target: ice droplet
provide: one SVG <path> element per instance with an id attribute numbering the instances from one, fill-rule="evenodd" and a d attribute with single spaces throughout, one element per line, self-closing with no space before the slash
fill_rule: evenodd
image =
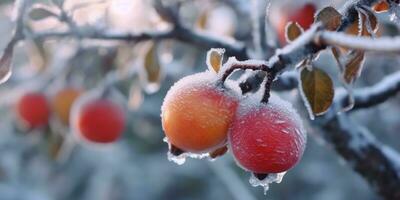
<path id="1" fill-rule="evenodd" d="M 269 188 L 269 184 L 274 183 L 280 183 L 282 180 L 286 172 L 282 172 L 280 173 L 272 173 L 267 175 L 267 177 L 262 180 L 259 180 L 252 172 L 250 179 L 249 178 L 249 183 L 254 187 L 260 186 L 263 187 L 264 191 L 264 194 L 265 196 Z"/>
<path id="2" fill-rule="evenodd" d="M 188 157 L 198 159 L 209 158 L 209 154 L 208 153 L 202 154 L 197 154 L 193 153 L 185 152 L 179 155 L 175 155 L 171 153 L 170 148 L 171 150 L 171 145 L 169 142 L 167 137 L 166 137 L 162 140 L 168 144 L 169 150 L 167 154 L 167 156 L 168 160 L 175 163 L 179 165 L 183 165 Z"/>
<path id="3" fill-rule="evenodd" d="M 185 153 L 182 154 L 178 156 L 174 155 L 169 151 L 168 151 L 167 155 L 168 161 L 171 161 L 179 165 L 181 165 L 185 163 L 186 159 Z"/>

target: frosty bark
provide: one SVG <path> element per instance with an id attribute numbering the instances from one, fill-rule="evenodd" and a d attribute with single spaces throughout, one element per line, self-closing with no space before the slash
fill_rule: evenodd
<path id="1" fill-rule="evenodd" d="M 398 163 L 398 160 L 394 160 L 394 156 L 399 159 L 400 155 L 389 147 L 385 146 L 374 139 L 369 131 L 363 127 L 360 127 L 351 122 L 349 118 L 346 114 L 336 116 L 321 127 L 324 138 L 331 143 L 336 151 L 348 162 L 351 167 L 367 180 L 374 190 L 384 198 L 389 200 L 400 199 L 400 175 Z M 389 152 L 392 155 L 388 155 Z"/>

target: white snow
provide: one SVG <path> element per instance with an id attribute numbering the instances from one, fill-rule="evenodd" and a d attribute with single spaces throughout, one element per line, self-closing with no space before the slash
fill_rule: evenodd
<path id="1" fill-rule="evenodd" d="M 337 32 L 324 31 L 320 33 L 319 37 L 324 43 L 336 45 L 353 49 L 360 49 L 369 51 L 390 52 L 400 52 L 400 37 L 386 37 L 374 38 L 363 36 L 354 36 L 343 33 Z"/>
<path id="2" fill-rule="evenodd" d="M 221 78 L 227 70 L 229 70 L 232 66 L 236 65 L 249 66 L 256 66 L 267 65 L 268 67 L 268 62 L 261 60 L 255 60 L 251 59 L 243 61 L 239 61 L 234 57 L 229 57 L 227 61 L 223 64 L 218 74 L 219 78 Z"/>

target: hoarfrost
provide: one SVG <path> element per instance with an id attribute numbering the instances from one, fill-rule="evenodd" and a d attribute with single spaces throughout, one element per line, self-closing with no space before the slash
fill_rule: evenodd
<path id="1" fill-rule="evenodd" d="M 269 189 L 269 184 L 274 183 L 280 183 L 286 173 L 287 172 L 282 172 L 280 173 L 272 173 L 267 175 L 267 177 L 262 180 L 260 180 L 253 174 L 251 174 L 251 176 L 249 180 L 249 182 L 253 187 L 257 187 L 259 186 L 263 187 L 264 191 L 264 195 L 266 195 L 266 194 Z"/>
<path id="2" fill-rule="evenodd" d="M 179 165 L 183 165 L 185 163 L 186 159 L 186 158 L 190 158 L 201 159 L 209 157 L 209 155 L 208 153 L 202 154 L 197 154 L 193 153 L 185 152 L 179 155 L 173 155 L 170 150 L 171 149 L 171 145 L 169 142 L 167 137 L 166 137 L 162 140 L 168 144 L 169 150 L 167 154 L 167 156 L 168 160 L 175 163 Z"/>
<path id="3" fill-rule="evenodd" d="M 272 91 L 267 105 L 264 105 L 271 108 L 271 110 L 278 110 L 281 112 L 290 119 L 293 119 L 294 122 L 299 123 L 298 126 L 299 128 L 300 126 L 300 130 L 295 130 L 300 133 L 304 140 L 306 139 L 306 135 L 305 132 L 300 115 L 297 112 L 295 108 L 293 108 L 292 104 L 289 102 L 282 99 L 276 94 Z M 254 110 L 259 108 L 260 107 L 260 103 L 264 89 L 262 87 L 255 95 L 249 96 L 246 99 L 242 100 L 242 101 L 237 111 L 238 115 L 244 115 L 250 112 L 254 112 Z M 280 119 L 276 119 L 275 123 L 280 124 L 284 123 L 284 121 Z"/>
<path id="4" fill-rule="evenodd" d="M 267 65 L 268 67 L 268 62 L 261 60 L 252 60 L 252 59 L 244 61 L 239 61 L 234 57 L 229 57 L 227 61 L 222 66 L 218 74 L 218 77 L 221 78 L 225 73 L 228 70 L 233 66 L 235 65 L 250 66 L 256 66 Z"/>
<path id="5" fill-rule="evenodd" d="M 303 89 L 302 84 L 298 84 L 299 86 L 299 91 L 302 98 L 304 104 L 309 115 L 309 117 L 312 121 L 313 120 L 315 119 L 315 115 L 314 114 L 311 106 L 309 102 L 308 101 Z"/>

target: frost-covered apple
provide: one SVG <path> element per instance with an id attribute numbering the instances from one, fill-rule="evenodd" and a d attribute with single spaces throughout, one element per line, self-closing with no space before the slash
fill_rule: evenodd
<path id="1" fill-rule="evenodd" d="M 217 84 L 217 78 L 216 74 L 210 71 L 194 74 L 183 78 L 174 84 L 168 92 L 163 103 L 161 116 L 163 129 L 168 140 L 174 146 L 187 152 L 196 153 L 206 153 L 216 149 L 226 144 L 228 130 L 235 114 L 238 103 L 238 98 L 227 91 Z"/>
<path id="2" fill-rule="evenodd" d="M 68 126 L 69 122 L 70 113 L 72 105 L 77 98 L 82 92 L 81 90 L 76 88 L 71 87 L 67 87 L 58 91 L 54 96 L 52 100 L 52 106 L 53 110 L 56 115 L 61 121 L 62 122 Z"/>
<path id="3" fill-rule="evenodd" d="M 50 116 L 50 107 L 46 97 L 43 93 L 37 92 L 28 92 L 20 97 L 17 103 L 16 108 L 17 114 L 23 125 L 24 125 L 30 128 L 36 128 L 47 124 Z"/>
<path id="4" fill-rule="evenodd" d="M 125 125 L 125 115 L 121 107 L 113 102 L 107 99 L 95 99 L 85 103 L 79 107 L 74 125 L 77 132 L 81 137 L 88 141 L 96 143 L 111 143 L 117 140 L 121 135 L 124 129 Z"/>
<path id="5" fill-rule="evenodd" d="M 236 160 L 241 167 L 254 173 L 264 174 L 284 172 L 291 168 L 299 161 L 303 154 L 306 142 L 306 136 L 299 116 L 290 103 L 283 100 L 276 96 L 271 96 L 268 103 L 256 103 L 243 101 L 239 106 L 237 115 L 232 124 L 229 134 L 229 140 L 232 152 Z"/>

